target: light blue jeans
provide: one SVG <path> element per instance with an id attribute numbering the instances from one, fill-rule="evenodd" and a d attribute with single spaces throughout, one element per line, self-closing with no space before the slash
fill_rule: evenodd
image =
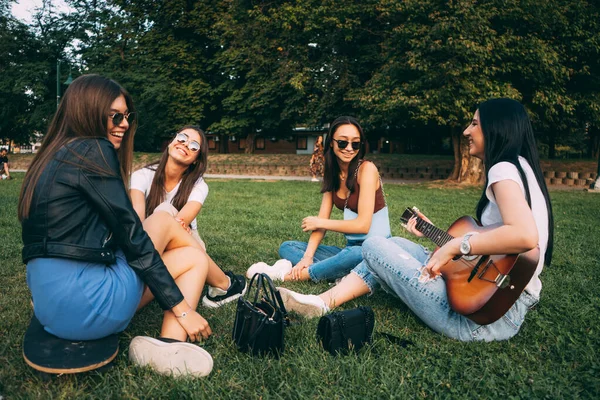
<path id="1" fill-rule="evenodd" d="M 342 277 L 346 275 L 363 260 L 361 242 L 356 242 L 348 241 L 347 246 L 343 248 L 332 246 L 319 245 L 313 257 L 313 264 L 308 268 L 308 272 L 311 279 L 316 282 L 323 280 L 334 280 Z M 306 242 L 294 241 L 287 241 L 282 243 L 279 249 L 279 253 L 280 257 L 288 260 L 295 266 L 303 257 L 308 244 Z"/>
<path id="2" fill-rule="evenodd" d="M 364 280 L 372 292 L 380 286 L 387 292 L 398 297 L 427 325 L 435 331 L 452 338 L 462 341 L 482 340 L 486 341 L 505 340 L 514 336 L 519 330 L 529 309 L 536 305 L 538 300 L 527 292 L 523 293 L 516 302 L 502 318 L 488 325 L 480 325 L 453 311 L 448 303 L 445 284 L 441 277 L 422 284 L 418 280 L 421 267 L 427 263 L 431 253 L 422 246 L 405 239 L 397 237 L 389 238 L 374 237 L 366 240 L 362 245 L 364 261 L 352 271 Z"/>

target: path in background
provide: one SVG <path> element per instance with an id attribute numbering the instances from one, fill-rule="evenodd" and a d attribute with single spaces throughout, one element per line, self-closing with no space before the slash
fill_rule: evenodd
<path id="1" fill-rule="evenodd" d="M 210 154 L 206 178 L 277 180 L 310 180 L 309 169 L 310 155 L 284 154 Z M 384 182 L 401 184 L 437 181 L 443 181 L 451 174 L 454 159 L 449 156 L 394 154 L 367 154 L 365 158 L 374 162 L 378 167 Z M 565 159 L 555 160 L 542 160 L 541 164 L 546 182 L 550 187 L 560 189 L 564 188 L 581 189 L 588 187 L 596 178 L 597 160 Z M 30 154 L 14 154 L 9 157 L 14 171 L 24 170 L 34 156 Z M 134 170 L 158 159 L 160 153 L 145 153 L 135 152 L 134 157 Z M 448 181 L 447 185 L 454 184 Z"/>

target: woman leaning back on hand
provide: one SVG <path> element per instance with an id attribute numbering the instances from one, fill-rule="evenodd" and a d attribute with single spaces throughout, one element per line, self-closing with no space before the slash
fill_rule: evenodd
<path id="1" fill-rule="evenodd" d="M 123 331 L 137 310 L 155 298 L 164 311 L 160 338 L 135 337 L 130 344 L 130 359 L 140 365 L 149 365 L 160 373 L 177 375 L 188 374 L 202 376 L 210 374 L 213 362 L 208 352 L 186 341 L 188 337 L 193 341 L 208 337 L 212 332 L 206 320 L 195 311 L 207 273 L 207 259 L 203 252 L 193 247 L 179 246 L 176 238 L 186 230 L 165 212 L 156 212 L 142 224 L 132 206 L 126 189 L 131 166 L 133 143 L 136 126 L 134 105 L 129 94 L 115 81 L 96 75 L 83 75 L 75 80 L 67 89 L 40 148 L 25 176 L 19 202 L 19 217 L 22 224 L 23 260 L 27 265 L 27 282 L 33 298 L 35 316 L 49 333 L 68 340 L 92 340 Z"/>

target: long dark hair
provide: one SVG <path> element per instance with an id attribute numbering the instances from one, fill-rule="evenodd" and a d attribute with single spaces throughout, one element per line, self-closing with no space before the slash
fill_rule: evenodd
<path id="1" fill-rule="evenodd" d="M 522 179 L 526 193 L 526 199 L 531 208 L 531 199 L 528 182 L 524 172 L 518 160 L 518 156 L 522 156 L 530 165 L 545 199 L 548 212 L 548 242 L 545 257 L 545 264 L 550 266 L 553 250 L 553 233 L 554 229 L 552 208 L 549 193 L 541 169 L 539 156 L 530 120 L 526 111 L 522 104 L 514 100 L 505 98 L 489 100 L 479 105 L 479 119 L 484 138 L 484 163 L 487 172 L 493 165 L 504 161 L 515 165 Z M 489 201 L 484 190 L 477 206 L 477 216 L 480 220 L 484 209 Z M 489 178 L 486 172 L 486 189 Z"/>
<path id="2" fill-rule="evenodd" d="M 334 120 L 330 127 L 327 137 L 324 144 L 324 169 L 321 193 L 337 191 L 341 185 L 339 177 L 340 169 L 333 148 L 333 137 L 338 128 L 341 126 L 350 124 L 356 127 L 359 133 L 361 146 L 356 156 L 350 161 L 348 169 L 348 175 L 346 179 L 346 185 L 351 194 L 355 189 L 355 171 L 358 166 L 359 162 L 363 157 L 366 151 L 366 138 L 362 128 L 356 119 L 350 116 L 341 116 Z"/>
<path id="3" fill-rule="evenodd" d="M 208 146 L 205 134 L 199 126 L 193 125 L 187 125 L 176 132 L 178 133 L 188 129 L 193 129 L 200 135 L 200 149 L 198 153 L 197 158 L 185 171 L 182 177 L 178 191 L 172 201 L 172 205 L 179 211 L 185 206 L 196 182 L 203 176 L 207 168 L 207 160 Z M 165 184 L 165 169 L 169 156 L 169 147 L 167 147 L 158 162 L 150 164 L 144 167 L 156 170 L 146 201 L 146 217 L 152 214 L 155 208 L 164 201 L 166 197 Z"/>
<path id="4" fill-rule="evenodd" d="M 107 138 L 108 132 L 108 120 L 111 106 L 115 99 L 122 95 L 125 99 L 129 113 L 135 112 L 132 98 L 126 90 L 113 80 L 94 74 L 80 76 L 72 82 L 65 92 L 61 102 L 49 126 L 40 148 L 33 160 L 26 173 L 20 195 L 18 211 L 19 219 L 22 220 L 28 217 L 35 187 L 44 169 L 59 149 L 72 139 L 85 137 L 92 138 Z M 129 127 L 123 138 L 120 148 L 117 152 L 121 170 L 120 174 L 127 189 L 131 171 L 134 137 L 137 126 L 136 120 L 132 119 L 129 123 Z M 107 173 L 111 173 L 100 166 L 93 166 L 88 164 L 81 167 Z"/>

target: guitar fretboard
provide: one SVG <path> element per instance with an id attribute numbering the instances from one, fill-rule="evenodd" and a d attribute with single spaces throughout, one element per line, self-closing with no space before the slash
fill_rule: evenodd
<path id="1" fill-rule="evenodd" d="M 448 242 L 454 238 L 453 236 L 418 217 L 417 218 L 416 228 L 420 232 L 426 237 L 434 242 L 437 246 L 441 247 Z"/>

